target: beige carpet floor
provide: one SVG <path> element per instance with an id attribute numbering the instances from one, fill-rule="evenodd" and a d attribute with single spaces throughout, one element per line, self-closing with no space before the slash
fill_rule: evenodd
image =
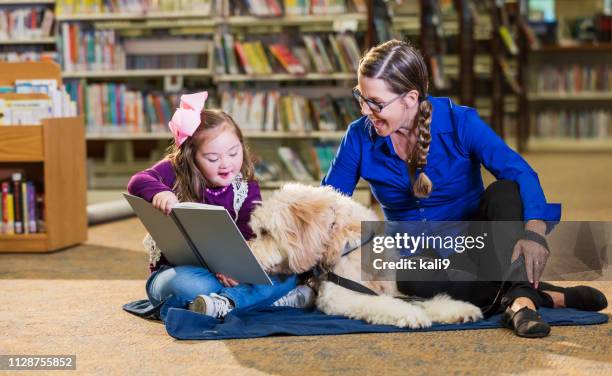
<path id="1" fill-rule="evenodd" d="M 316 337 L 278 337 L 259 339 L 206 342 L 194 341 L 177 341 L 168 336 L 163 325 L 134 317 L 120 310 L 123 303 L 144 297 L 144 281 L 148 273 L 146 266 L 147 256 L 139 245 L 145 230 L 135 218 L 92 227 L 87 244 L 55 253 L 42 255 L 0 254 L 0 354 L 76 354 L 78 371 L 22 372 L 17 374 L 149 374 L 253 375 L 258 374 L 291 375 L 312 374 L 357 375 L 418 374 L 579 374 L 612 374 L 612 324 L 580 327 L 554 327 L 550 337 L 538 340 L 521 339 L 504 329 L 449 332 L 353 335 Z M 612 220 L 612 154 L 535 154 L 526 156 L 539 174 L 550 202 L 564 202 L 564 220 Z M 588 282 L 604 291 L 612 300 L 612 282 Z M 604 313 L 612 314 L 609 307 Z"/>

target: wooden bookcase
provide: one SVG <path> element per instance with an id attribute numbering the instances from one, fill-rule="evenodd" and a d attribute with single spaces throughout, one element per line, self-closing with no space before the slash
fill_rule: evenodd
<path id="1" fill-rule="evenodd" d="M 26 179 L 35 181 L 38 189 L 43 188 L 46 233 L 15 235 L 0 235 L 0 252 L 49 252 L 81 243 L 87 239 L 85 143 L 85 129 L 82 117 L 58 118 L 43 119 L 42 125 L 22 126 L 0 126 L 0 168 L 22 170 L 26 172 Z M 0 85 L 12 85 L 16 79 L 56 78 L 61 83 L 61 73 L 58 64 L 46 63 L 0 63 Z M 19 96 L 23 99 L 40 97 L 40 94 L 5 94 L 3 98 Z"/>

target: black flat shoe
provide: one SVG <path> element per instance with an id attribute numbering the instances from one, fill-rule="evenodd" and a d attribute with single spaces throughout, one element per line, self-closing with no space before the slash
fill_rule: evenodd
<path id="1" fill-rule="evenodd" d="M 540 338 L 548 336 L 550 332 L 550 327 L 541 317 L 537 312 L 527 307 L 524 307 L 515 312 L 509 306 L 502 315 L 501 320 L 502 324 L 507 328 L 512 329 L 517 336 L 528 338 Z"/>
<path id="2" fill-rule="evenodd" d="M 557 286 L 544 282 L 540 282 L 538 288 L 541 291 L 553 291 L 563 293 L 565 300 L 565 307 L 588 311 L 599 311 L 605 309 L 608 305 L 606 297 L 602 292 L 594 288 L 587 286 L 578 286 L 565 288 Z"/>

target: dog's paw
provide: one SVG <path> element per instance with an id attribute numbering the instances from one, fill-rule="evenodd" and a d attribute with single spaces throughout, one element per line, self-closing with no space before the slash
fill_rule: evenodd
<path id="1" fill-rule="evenodd" d="M 399 327 L 407 327 L 413 329 L 426 328 L 432 326 L 432 321 L 426 312 L 420 307 L 410 305 L 402 308 L 402 316 L 396 321 L 395 325 Z"/>
<path id="2" fill-rule="evenodd" d="M 481 309 L 471 303 L 461 302 L 464 306 L 456 313 L 454 322 L 462 323 L 475 322 L 483 319 L 483 315 Z"/>
<path id="3" fill-rule="evenodd" d="M 421 303 L 424 310 L 431 319 L 432 321 L 445 324 L 463 323 L 474 322 L 483 318 L 480 308 L 470 303 L 462 301 L 455 300 L 445 295 L 440 295 Z"/>

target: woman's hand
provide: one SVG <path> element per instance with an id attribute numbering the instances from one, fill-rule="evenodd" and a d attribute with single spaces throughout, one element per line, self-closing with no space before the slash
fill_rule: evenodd
<path id="1" fill-rule="evenodd" d="M 180 202 L 177 197 L 173 192 L 169 191 L 164 191 L 159 193 L 154 196 L 152 202 L 153 206 L 168 215 L 174 206 Z"/>
<path id="2" fill-rule="evenodd" d="M 549 251 L 544 247 L 534 241 L 522 239 L 515 244 L 511 260 L 513 262 L 522 254 L 525 259 L 525 266 L 529 282 L 533 284 L 535 288 L 537 288 L 549 255 Z"/>
<path id="3" fill-rule="evenodd" d="M 218 280 L 226 287 L 234 287 L 238 285 L 239 283 L 235 280 L 220 273 L 217 273 L 215 274 Z"/>

